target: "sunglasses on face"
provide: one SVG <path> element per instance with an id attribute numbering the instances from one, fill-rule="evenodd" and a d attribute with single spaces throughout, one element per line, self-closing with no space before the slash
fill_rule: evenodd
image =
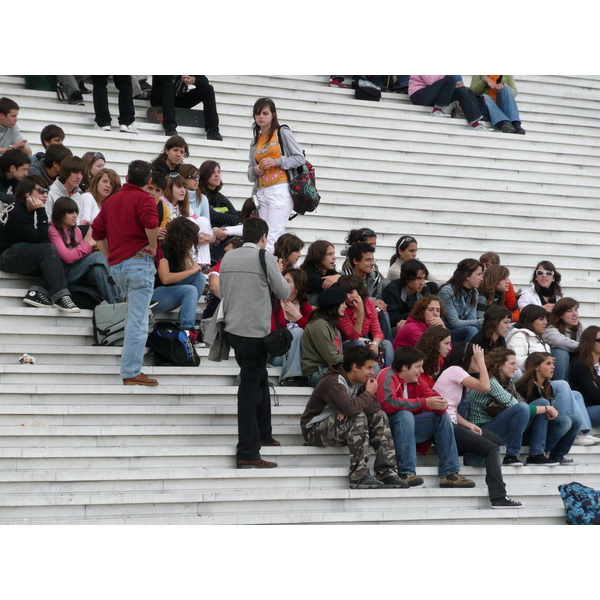
<path id="1" fill-rule="evenodd" d="M 539 276 L 544 275 L 551 276 L 555 273 L 553 271 L 549 270 L 536 270 L 536 275 Z"/>
<path id="2" fill-rule="evenodd" d="M 199 175 L 197 174 L 191 174 L 187 176 L 186 175 L 186 179 L 199 179 Z"/>
<path id="3" fill-rule="evenodd" d="M 49 191 L 49 189 L 43 187 L 39 187 L 34 190 L 41 194 L 47 194 Z"/>

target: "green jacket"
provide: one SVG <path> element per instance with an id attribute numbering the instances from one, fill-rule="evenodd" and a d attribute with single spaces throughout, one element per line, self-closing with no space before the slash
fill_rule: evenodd
<path id="1" fill-rule="evenodd" d="M 474 93 L 479 94 L 489 94 L 489 87 L 483 79 L 486 75 L 473 75 L 471 83 L 470 88 Z M 515 81 L 513 75 L 502 75 L 499 82 L 511 88 L 513 92 L 515 97 L 517 96 L 517 90 Z"/>
<path id="2" fill-rule="evenodd" d="M 341 338 L 338 330 L 334 328 L 325 320 L 321 318 L 317 318 L 316 320 L 309 322 L 304 331 L 301 343 L 301 361 L 303 374 L 309 378 L 319 367 L 331 365 L 343 361 L 343 356 L 339 350 L 341 347 Z M 340 346 L 336 345 L 335 340 L 337 339 Z"/>

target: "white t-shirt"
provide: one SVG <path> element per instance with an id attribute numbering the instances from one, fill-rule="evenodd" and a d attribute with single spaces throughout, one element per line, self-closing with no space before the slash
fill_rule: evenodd
<path id="1" fill-rule="evenodd" d="M 447 412 L 450 416 L 453 423 L 457 424 L 457 414 L 456 409 L 459 404 L 462 397 L 463 389 L 462 383 L 469 375 L 465 370 L 457 366 L 452 366 L 447 369 L 440 375 L 433 388 L 439 395 L 447 400 L 448 404 Z"/>

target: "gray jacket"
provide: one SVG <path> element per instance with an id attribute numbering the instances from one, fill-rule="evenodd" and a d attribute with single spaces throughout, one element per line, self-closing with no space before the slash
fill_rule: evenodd
<path id="1" fill-rule="evenodd" d="M 557 348 L 566 350 L 569 352 L 573 352 L 578 349 L 580 339 L 583 331 L 583 327 L 581 323 L 579 323 L 575 340 L 570 337 L 560 333 L 558 329 L 548 324 L 547 328 L 542 337 L 543 341 L 547 343 L 552 348 Z"/>
<path id="2" fill-rule="evenodd" d="M 289 180 L 295 179 L 296 173 L 292 170 L 306 163 L 306 160 L 302 151 L 295 139 L 291 130 L 287 125 L 281 125 L 279 129 L 283 147 L 281 158 L 276 159 L 276 165 L 281 167 L 287 171 Z M 252 195 L 254 195 L 258 187 L 258 176 L 254 173 L 253 168 L 258 164 L 255 157 L 256 144 L 252 143 L 250 147 L 249 159 L 248 176 L 249 181 L 254 183 Z"/>
<path id="3" fill-rule="evenodd" d="M 235 335 L 253 338 L 263 338 L 270 333 L 272 308 L 269 292 L 269 286 L 277 298 L 284 300 L 290 296 L 290 287 L 281 274 L 275 257 L 269 252 L 265 253 L 268 282 L 261 266 L 258 253 L 259 247 L 255 244 L 246 242 L 242 247 L 227 253 L 223 258 L 220 269 L 220 288 L 224 314 L 224 330 Z"/>
<path id="4" fill-rule="evenodd" d="M 45 207 L 49 222 L 51 222 L 54 203 L 61 197 L 69 197 L 77 203 L 79 209 L 79 213 L 77 223 L 79 224 L 81 217 L 83 205 L 82 198 L 78 187 L 76 192 L 71 195 L 68 192 L 61 181 L 57 178 L 51 186 L 49 192 Z"/>

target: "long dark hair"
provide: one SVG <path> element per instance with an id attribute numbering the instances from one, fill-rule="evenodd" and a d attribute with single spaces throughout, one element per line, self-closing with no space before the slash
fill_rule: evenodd
<path id="1" fill-rule="evenodd" d="M 199 182 L 199 191 L 210 199 L 210 192 L 217 193 L 222 189 L 223 183 L 222 178 L 220 184 L 212 191 L 208 186 L 208 180 L 213 174 L 216 168 L 220 168 L 220 164 L 213 160 L 206 160 L 200 165 L 199 172 L 200 177 Z"/>
<path id="2" fill-rule="evenodd" d="M 291 253 L 301 251 L 304 246 L 304 242 L 296 235 L 292 233 L 284 233 L 275 241 L 273 254 L 278 258 L 281 258 L 284 262 L 284 267 L 287 260 Z"/>
<path id="3" fill-rule="evenodd" d="M 595 377 L 595 368 L 596 364 L 593 354 L 593 350 L 600 331 L 600 327 L 596 326 L 589 326 L 583 331 L 578 348 L 578 353 L 580 357 L 585 363 L 593 377 Z"/>
<path id="4" fill-rule="evenodd" d="M 310 245 L 301 268 L 305 269 L 309 266 L 313 266 L 317 271 L 324 272 L 322 264 L 329 247 L 334 247 L 333 244 L 325 240 L 317 240 L 310 244 Z"/>
<path id="5" fill-rule="evenodd" d="M 567 327 L 561 317 L 569 310 L 575 308 L 579 308 L 580 304 L 575 300 L 573 298 L 565 297 L 556 302 L 548 318 L 548 323 L 557 329 L 563 335 L 566 333 Z M 570 331 L 577 331 L 579 324 L 574 328 L 570 328 Z"/>
<path id="6" fill-rule="evenodd" d="M 484 318 L 481 330 L 483 331 L 487 342 L 492 348 L 496 345 L 498 340 L 493 340 L 493 335 L 501 321 L 506 318 L 512 319 L 511 311 L 504 306 L 496 305 L 492 305 L 484 312 Z"/>
<path id="7" fill-rule="evenodd" d="M 550 293 L 550 297 L 559 296 L 563 295 L 562 289 L 560 284 L 562 277 L 560 273 L 556 269 L 552 262 L 544 260 L 545 261 L 540 261 L 533 271 L 531 282 L 534 286 L 535 291 L 539 294 L 541 290 L 541 288 L 536 280 L 536 271 L 539 269 L 550 270 L 555 274 L 553 275 L 554 279 L 548 289 Z"/>
<path id="8" fill-rule="evenodd" d="M 423 364 L 423 370 L 429 377 L 433 378 L 438 371 L 440 358 L 439 345 L 442 341 L 451 335 L 451 332 L 442 326 L 433 326 L 425 330 L 415 346 L 426 355 Z"/>
<path id="9" fill-rule="evenodd" d="M 398 257 L 398 250 L 402 251 L 406 249 L 410 244 L 414 242 L 418 245 L 417 239 L 412 236 L 408 235 L 403 235 L 397 240 L 395 248 L 396 248 L 396 252 L 391 256 L 389 265 L 392 266 Z"/>
<path id="10" fill-rule="evenodd" d="M 277 117 L 275 104 L 271 98 L 259 98 L 254 105 L 252 115 L 254 121 L 253 128 L 254 139 L 253 144 L 257 146 L 259 137 L 261 137 L 261 131 L 254 117 L 266 107 L 268 107 L 273 116 L 270 127 L 269 132 L 262 132 L 262 135 L 268 135 L 269 140 L 272 136 L 273 132 L 279 128 L 279 123 Z"/>
<path id="11" fill-rule="evenodd" d="M 515 324 L 514 329 L 526 329 L 533 333 L 542 341 L 540 336 L 534 331 L 533 326 L 534 321 L 541 318 L 548 318 L 548 312 L 543 307 L 532 304 L 527 304 L 520 312 L 519 320 Z"/>
<path id="12" fill-rule="evenodd" d="M 485 270 L 482 283 L 478 289 L 479 293 L 486 297 L 486 306 L 490 307 L 494 302 L 496 291 L 496 287 L 499 283 L 501 281 L 509 277 L 510 273 L 509 269 L 507 267 L 500 265 L 491 265 Z M 499 305 L 505 306 L 505 297 L 506 293 L 502 292 L 497 303 Z"/>
<path id="13" fill-rule="evenodd" d="M 63 242 L 67 247 L 75 248 L 79 245 L 75 237 L 74 227 L 70 227 L 66 232 L 63 226 L 64 217 L 68 214 L 76 212 L 75 213 L 79 214 L 79 208 L 76 202 L 72 199 L 68 197 L 62 197 L 57 199 L 53 206 L 52 213 L 52 223 L 60 235 Z"/>
<path id="14" fill-rule="evenodd" d="M 186 193 L 184 199 L 179 204 L 179 210 L 181 215 L 188 218 L 190 214 L 189 193 L 184 178 L 180 175 L 178 173 L 176 177 L 167 176 L 167 186 L 164 192 L 164 197 L 171 203 L 173 199 L 172 188 L 175 186 L 184 188 Z M 170 175 L 175 175 L 175 173 L 171 173 Z"/>
<path id="15" fill-rule="evenodd" d="M 176 258 L 176 262 L 180 270 L 186 270 L 190 257 L 190 252 L 192 248 L 197 251 L 198 241 L 199 226 L 187 217 L 179 216 L 167 224 L 166 233 L 162 243 L 172 251 Z"/>
<path id="16" fill-rule="evenodd" d="M 337 329 L 337 325 L 340 317 L 338 310 L 340 305 L 336 305 L 323 308 L 317 308 L 312 311 L 308 319 L 308 324 L 318 319 L 322 319 L 329 323 L 334 329 Z"/>
<path id="17" fill-rule="evenodd" d="M 496 348 L 488 353 L 485 358 L 485 363 L 490 379 L 493 377 L 498 380 L 501 384 L 505 384 L 508 378 L 503 374 L 501 373 L 501 369 L 510 355 L 516 356 L 514 350 L 507 348 Z"/>
<path id="18" fill-rule="evenodd" d="M 454 297 L 462 293 L 465 281 L 478 268 L 483 268 L 482 264 L 478 260 L 470 258 L 460 260 L 452 276 L 442 287 L 449 285 L 454 289 L 453 297 Z M 471 294 L 471 304 L 476 305 L 478 300 L 478 290 L 474 288 L 470 290 Z"/>
<path id="19" fill-rule="evenodd" d="M 304 271 L 297 268 L 290 267 L 283 270 L 281 274 L 284 276 L 288 274 L 292 277 L 296 291 L 296 300 L 301 304 L 308 303 L 307 291 L 308 283 L 308 277 Z"/>
<path id="20" fill-rule="evenodd" d="M 536 374 L 536 368 L 544 362 L 549 357 L 553 356 L 547 352 L 533 352 L 527 358 L 525 364 L 525 371 L 516 384 L 517 391 L 524 397 L 527 402 L 534 400 L 539 397 Z M 542 386 L 542 397 L 548 400 L 552 400 L 554 396 L 553 390 L 550 383 L 550 379 L 546 379 Z"/>
<path id="21" fill-rule="evenodd" d="M 167 151 L 175 147 L 181 147 L 184 151 L 184 157 L 187 158 L 189 157 L 189 148 L 187 143 L 184 138 L 178 135 L 174 135 L 169 138 L 166 142 L 161 153 L 151 163 L 153 169 L 160 164 L 165 163 L 167 159 Z M 179 165 L 178 164 L 174 170 L 178 171 Z"/>
<path id="22" fill-rule="evenodd" d="M 36 189 L 36 185 L 48 189 L 48 183 L 42 176 L 33 174 L 27 176 L 20 180 L 15 191 L 15 203 L 26 204 L 27 197 Z"/>

